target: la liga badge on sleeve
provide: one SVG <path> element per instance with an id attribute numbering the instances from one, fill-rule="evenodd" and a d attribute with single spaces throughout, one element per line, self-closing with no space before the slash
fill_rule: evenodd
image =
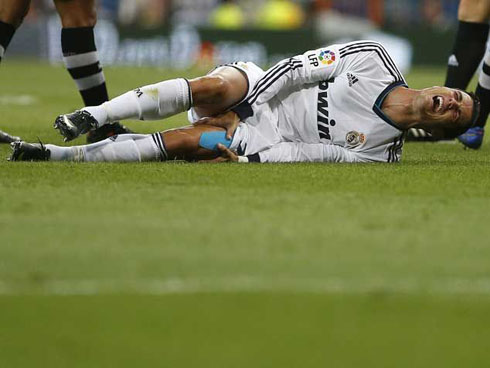
<path id="1" fill-rule="evenodd" d="M 319 53 L 318 58 L 322 64 L 327 65 L 331 65 L 336 60 L 336 56 L 334 52 L 330 50 L 323 50 Z"/>

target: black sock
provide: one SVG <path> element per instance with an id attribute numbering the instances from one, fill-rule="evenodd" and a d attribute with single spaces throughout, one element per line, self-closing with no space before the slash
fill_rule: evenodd
<path id="1" fill-rule="evenodd" d="M 61 41 L 65 65 L 70 74 L 76 83 L 84 102 L 86 106 L 92 106 L 99 105 L 108 100 L 108 95 L 103 72 L 99 62 L 98 56 L 95 44 L 93 27 L 79 27 L 75 28 L 62 28 Z"/>
<path id="2" fill-rule="evenodd" d="M 485 47 L 489 32 L 489 23 L 473 23 L 460 21 L 458 27 L 456 38 L 453 48 L 453 52 L 448 61 L 448 67 L 446 77 L 445 86 L 455 88 L 466 89 L 480 62 L 485 52 Z"/>
<path id="3" fill-rule="evenodd" d="M 2 60 L 5 52 L 16 30 L 14 26 L 10 24 L 0 21 L 0 61 Z"/>

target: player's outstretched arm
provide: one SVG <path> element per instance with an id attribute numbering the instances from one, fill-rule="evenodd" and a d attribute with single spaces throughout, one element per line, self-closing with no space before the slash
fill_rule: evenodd
<path id="1" fill-rule="evenodd" d="M 256 83 L 252 92 L 243 105 L 263 104 L 281 92 L 291 90 L 296 86 L 329 80 L 347 71 L 354 71 L 368 67 L 365 62 L 377 63 L 371 60 L 371 55 L 379 56 L 380 60 L 388 65 L 390 70 L 396 78 L 402 80 L 402 77 L 383 46 L 377 42 L 368 40 L 327 46 L 316 50 L 311 50 L 280 62 L 268 70 L 262 78 Z"/>
<path id="2" fill-rule="evenodd" d="M 342 56 L 342 50 L 351 47 L 356 47 L 354 43 L 352 44 L 338 44 L 328 46 L 314 50 L 310 50 L 302 54 L 281 61 L 268 70 L 255 86 L 247 102 L 251 105 L 255 103 L 259 105 L 266 102 L 283 90 L 296 86 L 328 80 L 337 76 L 352 67 L 359 62 L 360 57 L 365 57 L 358 54 L 350 54 L 345 57 Z M 368 45 L 374 45 L 373 47 L 383 47 L 374 41 L 366 41 Z"/>
<path id="3" fill-rule="evenodd" d="M 340 146 L 320 144 L 312 144 L 296 142 L 282 142 L 268 149 L 255 154 L 244 157 L 238 156 L 236 161 L 243 162 L 277 163 L 281 162 L 285 163 L 296 162 L 343 162 L 347 163 L 362 162 L 366 162 L 370 161 L 355 152 Z"/>

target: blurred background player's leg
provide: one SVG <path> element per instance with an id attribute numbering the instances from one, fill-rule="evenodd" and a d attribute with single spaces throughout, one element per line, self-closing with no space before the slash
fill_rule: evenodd
<path id="1" fill-rule="evenodd" d="M 77 85 L 83 100 L 86 106 L 94 106 L 99 105 L 108 100 L 108 95 L 104 76 L 96 48 L 94 36 L 94 28 L 97 18 L 95 0 L 55 0 L 54 2 L 63 26 L 61 37 L 62 50 L 66 67 L 72 77 Z M 129 133 L 130 131 L 118 123 L 113 123 L 90 133 L 87 137 L 87 142 L 95 142 L 116 134 L 120 134 Z"/>
<path id="2" fill-rule="evenodd" d="M 490 112 L 490 49 L 487 49 L 483 62 L 482 69 L 480 72 L 478 84 L 476 90 L 476 94 L 481 102 L 481 106 L 480 115 L 477 121 L 476 125 L 480 127 L 484 127 Z"/>
<path id="3" fill-rule="evenodd" d="M 16 30 L 21 24 L 29 9 L 30 4 L 30 0 L 2 0 L 0 3 L 0 63 L 3 58 L 13 36 Z M 0 143 L 9 143 L 21 139 L 18 137 L 12 136 L 0 130 Z"/>
<path id="4" fill-rule="evenodd" d="M 30 4 L 30 0 L 2 0 L 0 3 L 0 62 L 3 58 L 6 50 L 16 30 L 21 24 L 29 9 Z"/>
<path id="5" fill-rule="evenodd" d="M 484 54 L 489 33 L 490 0 L 461 0 L 458 11 L 458 29 L 453 48 L 453 52 L 449 58 L 445 86 L 455 88 L 466 89 L 481 61 Z M 489 94 L 490 84 L 490 56 L 487 51 L 483 68 L 481 72 L 479 83 L 477 90 L 477 94 L 481 102 L 481 114 L 476 126 L 470 129 L 464 134 L 458 138 L 465 146 L 476 149 L 481 146 L 483 139 L 483 128 L 487 119 L 490 102 Z"/>
<path id="6" fill-rule="evenodd" d="M 452 53 L 449 57 L 448 62 L 445 86 L 453 88 L 466 89 L 481 61 L 484 54 L 489 33 L 489 26 L 488 21 L 490 17 L 490 0 L 461 0 L 459 4 L 458 13 L 458 27 L 456 36 L 454 41 Z M 486 95 L 484 88 L 479 88 L 478 91 L 482 106 L 482 110 L 479 121 L 483 120 L 481 125 L 470 129 L 464 134 L 458 138 L 464 145 L 473 148 L 479 148 L 483 139 L 483 127 L 486 120 L 489 102 L 488 99 L 488 92 Z M 418 141 L 435 141 L 430 134 L 421 129 L 417 129 L 411 128 L 407 135 L 407 140 Z"/>

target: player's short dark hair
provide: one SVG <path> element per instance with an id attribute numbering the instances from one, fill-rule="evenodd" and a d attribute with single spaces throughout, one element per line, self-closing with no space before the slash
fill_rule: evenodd
<path id="1" fill-rule="evenodd" d="M 461 91 L 469 95 L 473 102 L 473 108 L 472 115 L 470 120 L 460 124 L 449 127 L 444 128 L 444 139 L 453 139 L 466 132 L 469 128 L 474 127 L 478 119 L 480 112 L 480 100 L 473 92 L 469 92 L 462 90 Z"/>

